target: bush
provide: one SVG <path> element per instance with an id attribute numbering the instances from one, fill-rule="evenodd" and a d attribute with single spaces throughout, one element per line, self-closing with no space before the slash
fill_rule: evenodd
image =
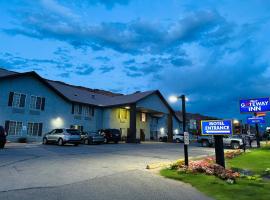
<path id="1" fill-rule="evenodd" d="M 26 137 L 22 137 L 18 139 L 18 142 L 21 143 L 27 143 L 27 138 Z"/>

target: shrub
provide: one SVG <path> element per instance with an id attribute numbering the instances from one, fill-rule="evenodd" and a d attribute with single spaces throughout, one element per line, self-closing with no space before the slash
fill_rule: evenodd
<path id="1" fill-rule="evenodd" d="M 18 137 L 18 142 L 21 143 L 26 143 L 27 142 L 27 138 L 25 137 L 20 137 L 19 139 Z"/>

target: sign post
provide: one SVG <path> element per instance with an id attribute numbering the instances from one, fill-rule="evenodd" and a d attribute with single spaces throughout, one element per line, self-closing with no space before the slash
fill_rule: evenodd
<path id="1" fill-rule="evenodd" d="M 231 135 L 232 133 L 232 121 L 230 120 L 202 120 L 201 123 L 201 130 L 202 130 L 201 134 L 203 135 L 214 136 L 215 144 L 216 163 L 224 167 L 225 168 L 224 150 L 223 141 L 223 135 Z"/>

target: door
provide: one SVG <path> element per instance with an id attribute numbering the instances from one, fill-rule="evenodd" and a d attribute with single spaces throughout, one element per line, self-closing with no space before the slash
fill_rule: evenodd
<path id="1" fill-rule="evenodd" d="M 144 129 L 140 129 L 140 139 L 141 141 L 145 141 L 145 134 Z"/>
<path id="2" fill-rule="evenodd" d="M 55 130 L 52 130 L 52 131 L 48 133 L 47 137 L 48 141 L 52 141 L 53 139 L 53 135 L 55 134 Z"/>
<path id="3" fill-rule="evenodd" d="M 154 117 L 151 118 L 150 129 L 150 139 L 153 140 L 157 140 L 158 138 L 158 129 L 157 131 L 158 123 L 158 118 Z"/>

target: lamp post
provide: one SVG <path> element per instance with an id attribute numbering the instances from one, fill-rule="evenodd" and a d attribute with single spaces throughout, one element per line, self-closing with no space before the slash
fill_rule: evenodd
<path id="1" fill-rule="evenodd" d="M 186 130 L 186 102 L 188 99 L 184 96 L 186 95 L 182 95 L 180 96 L 172 96 L 169 98 L 170 102 L 175 102 L 179 99 L 183 100 L 182 101 L 182 111 L 183 127 L 183 132 L 187 131 Z M 184 153 L 185 161 L 185 165 L 188 166 L 188 145 L 186 144 L 184 144 Z"/>

